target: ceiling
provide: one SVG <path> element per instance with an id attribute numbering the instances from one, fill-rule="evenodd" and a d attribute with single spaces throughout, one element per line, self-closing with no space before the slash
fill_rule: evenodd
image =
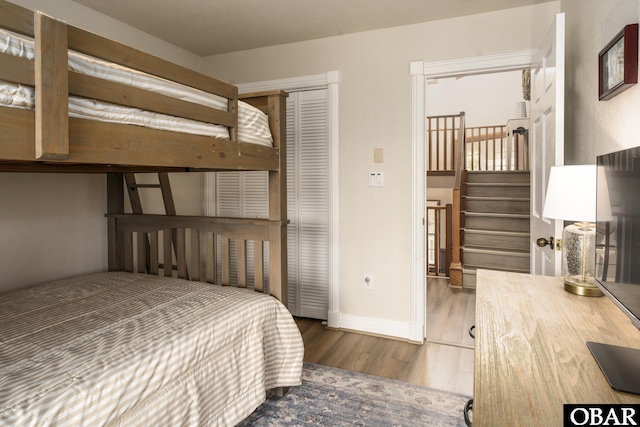
<path id="1" fill-rule="evenodd" d="M 178 0 L 74 0 L 74 1 L 200 56 L 205 56 L 359 32 L 406 25 L 548 2 L 553 0 Z"/>

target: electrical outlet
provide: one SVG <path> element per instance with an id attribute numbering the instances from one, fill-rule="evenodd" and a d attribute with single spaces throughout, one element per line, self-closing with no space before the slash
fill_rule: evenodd
<path id="1" fill-rule="evenodd" d="M 373 289 L 373 280 L 371 275 L 365 275 L 364 278 L 364 288 L 367 289 Z"/>

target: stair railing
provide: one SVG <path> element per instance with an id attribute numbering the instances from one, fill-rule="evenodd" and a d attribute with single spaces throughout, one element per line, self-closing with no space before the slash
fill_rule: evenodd
<path id="1" fill-rule="evenodd" d="M 451 260 L 452 244 L 452 203 L 445 206 L 427 206 L 427 275 L 435 277 L 443 276 L 448 278 Z M 445 255 L 443 261 L 441 254 L 443 248 Z M 444 271 L 441 270 L 441 264 L 444 268 Z M 444 249 L 442 246 L 444 240 Z"/>
<path id="2" fill-rule="evenodd" d="M 462 195 L 461 191 L 463 174 L 465 171 L 465 141 L 466 137 L 465 132 L 465 113 L 460 112 L 458 138 L 456 142 L 455 173 L 455 180 L 453 192 L 452 207 L 452 241 L 451 262 L 449 270 L 450 285 L 453 286 L 461 287 L 463 278 L 461 244 L 461 229 Z"/>
<path id="3" fill-rule="evenodd" d="M 528 135 L 527 129 L 521 127 L 509 130 L 507 126 L 501 125 L 490 126 L 466 127 L 465 132 L 466 142 L 465 146 L 466 160 L 465 164 L 468 171 L 500 171 L 529 170 Z"/>
<path id="4" fill-rule="evenodd" d="M 511 154 L 507 142 L 506 126 L 500 125 L 488 126 L 469 127 L 465 128 L 465 160 L 466 169 L 470 171 L 502 171 L 507 170 L 510 166 L 510 160 Z"/>
<path id="5" fill-rule="evenodd" d="M 453 175 L 455 171 L 457 151 L 460 148 L 455 143 L 459 138 L 459 132 L 465 128 L 460 126 L 460 119 L 465 113 L 461 113 L 458 115 L 427 116 L 427 146 L 426 155 L 427 173 L 430 175 Z"/>

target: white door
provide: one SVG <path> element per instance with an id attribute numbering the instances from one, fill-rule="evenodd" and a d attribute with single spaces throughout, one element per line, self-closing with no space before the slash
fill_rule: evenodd
<path id="1" fill-rule="evenodd" d="M 329 264 L 330 256 L 330 227 L 329 146 L 327 112 L 328 89 L 290 92 L 287 102 L 287 190 L 288 210 L 287 215 L 290 222 L 287 229 L 288 247 L 289 307 L 293 315 L 326 320 L 328 315 Z"/>
<path id="2" fill-rule="evenodd" d="M 543 275 L 559 276 L 561 267 L 561 252 L 555 248 L 555 241 L 562 236 L 563 221 L 550 219 L 542 216 L 550 168 L 564 163 L 564 113 L 565 19 L 564 14 L 558 14 L 544 41 L 538 50 L 531 71 L 531 109 L 532 113 L 531 146 L 531 273 Z M 536 242 L 539 237 L 549 239 L 554 238 L 554 245 L 540 247 Z"/>

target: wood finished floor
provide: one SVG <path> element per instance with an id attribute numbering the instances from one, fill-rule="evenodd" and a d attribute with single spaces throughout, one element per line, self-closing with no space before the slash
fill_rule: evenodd
<path id="1" fill-rule="evenodd" d="M 427 343 L 420 345 L 396 340 L 340 330 L 327 329 L 320 321 L 301 318 L 296 319 L 305 344 L 305 362 L 340 368 L 421 385 L 471 396 L 473 392 L 473 340 L 468 333 L 469 328 L 473 325 L 475 316 L 475 292 L 471 290 L 454 289 L 449 287 L 447 281 L 440 279 L 429 279 L 427 286 Z"/>

